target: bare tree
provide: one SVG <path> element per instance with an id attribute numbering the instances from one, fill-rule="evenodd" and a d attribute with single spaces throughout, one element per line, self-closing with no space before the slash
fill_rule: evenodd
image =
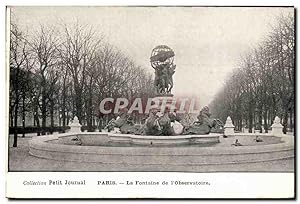
<path id="1" fill-rule="evenodd" d="M 13 147 L 17 147 L 18 124 L 19 108 L 20 99 L 21 93 L 21 89 L 22 85 L 21 82 L 24 76 L 22 73 L 22 70 L 25 70 L 26 62 L 28 55 L 28 44 L 24 37 L 24 35 L 16 25 L 12 23 L 11 25 L 10 36 L 10 60 L 11 82 L 10 93 L 11 103 L 10 107 L 13 107 L 14 112 L 10 114 L 14 114 L 13 127 L 14 125 L 14 140 Z"/>
<path id="2" fill-rule="evenodd" d="M 35 72 L 38 79 L 39 79 L 41 91 L 41 105 L 40 110 L 41 108 L 42 122 L 42 128 L 45 129 L 46 126 L 48 109 L 47 108 L 51 91 L 50 91 L 57 80 L 55 77 L 52 77 L 55 67 L 56 69 L 58 55 L 57 54 L 57 50 L 58 38 L 55 34 L 53 29 L 46 29 L 42 25 L 39 30 L 33 37 L 29 42 L 31 50 L 30 50 L 36 59 L 35 64 Z M 43 130 L 42 134 L 46 134 Z"/>
<path id="3" fill-rule="evenodd" d="M 54 125 L 57 118 L 60 126 L 65 127 L 69 122 L 69 118 L 73 118 L 76 115 L 84 126 L 87 125 L 89 131 L 93 131 L 95 124 L 95 119 L 100 120 L 104 119 L 99 113 L 98 108 L 99 102 L 106 97 L 126 97 L 131 98 L 138 97 L 142 97 L 146 98 L 154 94 L 153 78 L 151 74 L 147 73 L 144 68 L 136 65 L 133 60 L 126 56 L 118 49 L 112 45 L 104 41 L 102 35 L 100 35 L 93 29 L 89 27 L 77 24 L 73 26 L 63 26 L 61 31 L 56 28 L 46 28 L 42 26 L 33 34 L 24 38 L 17 34 L 11 48 L 12 56 L 16 58 L 11 60 L 11 74 L 10 114 L 10 119 L 11 125 L 15 125 L 15 133 L 17 133 L 17 120 L 22 117 L 24 133 L 25 131 L 25 122 L 26 114 L 32 112 L 33 116 L 33 123 L 39 134 L 42 129 L 42 135 L 46 133 L 48 124 L 47 121 L 50 121 L 50 132 L 54 131 Z M 106 116 L 106 120 L 114 116 L 111 114 Z M 19 106 L 22 102 L 22 113 L 20 113 Z"/>
<path id="4" fill-rule="evenodd" d="M 83 101 L 82 96 L 84 91 L 84 87 L 86 80 L 86 73 L 88 68 L 90 64 L 93 60 L 96 52 L 100 45 L 102 38 L 97 37 L 95 31 L 91 28 L 86 28 L 88 27 L 77 24 L 73 28 L 69 28 L 65 25 L 64 29 L 62 43 L 59 50 L 61 59 L 71 75 L 73 80 L 74 97 L 75 105 L 75 115 L 79 118 L 80 122 L 82 120 L 83 106 Z"/>
<path id="5" fill-rule="evenodd" d="M 214 114 L 225 119 L 227 115 L 232 116 L 237 130 L 241 129 L 240 125 L 241 121 L 245 121 L 251 133 L 254 126 L 262 132 L 262 123 L 265 131 L 267 132 L 275 116 L 278 115 L 283 119 L 284 133 L 287 133 L 288 123 L 288 117 L 290 120 L 290 129 L 293 130 L 294 110 L 294 88 L 295 84 L 294 77 L 294 22 L 292 16 L 279 16 L 278 21 L 264 41 L 254 49 L 248 52 L 241 61 L 238 67 L 224 85 L 224 89 L 226 93 L 218 93 L 211 105 L 215 108 Z"/>

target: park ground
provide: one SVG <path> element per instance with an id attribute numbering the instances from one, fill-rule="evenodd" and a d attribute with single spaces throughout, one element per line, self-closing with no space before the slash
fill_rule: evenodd
<path id="1" fill-rule="evenodd" d="M 187 167 L 179 166 L 173 167 L 167 166 L 163 167 L 151 166 L 143 166 L 119 164 L 86 163 L 78 162 L 67 162 L 45 159 L 39 158 L 29 155 L 29 141 L 33 138 L 27 135 L 25 138 L 19 137 L 18 140 L 18 147 L 12 147 L 13 138 L 11 135 L 9 138 L 9 152 L 8 150 L 9 158 L 8 156 L 9 171 L 169 171 L 182 172 L 186 171 L 191 172 L 294 172 L 294 159 L 286 159 L 274 161 L 242 164 L 219 165 L 217 166 L 212 165 L 202 166 L 191 166 Z"/>

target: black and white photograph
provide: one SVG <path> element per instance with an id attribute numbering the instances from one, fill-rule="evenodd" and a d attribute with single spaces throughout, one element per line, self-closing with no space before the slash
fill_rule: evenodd
<path id="1" fill-rule="evenodd" d="M 9 6 L 6 10 L 6 70 L 7 108 L 7 143 L 7 174 L 23 172 L 35 175 L 62 173 L 73 175 L 83 172 L 104 173 L 124 173 L 131 176 L 156 172 L 156 175 L 207 175 L 211 177 L 227 174 L 240 176 L 243 172 L 254 176 L 262 173 L 269 175 L 289 175 L 290 186 L 286 190 L 290 192 L 289 196 L 277 194 L 274 198 L 294 198 L 294 190 L 296 117 L 295 106 L 295 7 L 282 7 L 160 6 Z M 121 186 L 127 185 L 144 186 L 167 185 L 180 185 L 186 188 L 212 188 L 213 182 L 202 180 L 189 181 L 176 179 L 171 181 L 121 180 L 117 181 L 95 178 L 95 186 L 104 185 Z M 20 186 L 27 187 L 75 186 L 79 188 L 87 184 L 88 180 L 51 179 L 31 176 L 31 179 L 22 179 Z M 248 198 L 256 195 L 249 192 L 249 196 L 227 194 L 231 198 Z M 259 195 L 263 198 L 273 198 L 262 190 Z M 166 198 L 148 194 L 144 198 Z M 132 198 L 132 194 L 127 195 L 122 198 Z M 186 197 L 177 193 L 174 197 Z M 204 198 L 215 198 L 210 194 Z M 138 194 L 134 197 L 144 197 Z"/>

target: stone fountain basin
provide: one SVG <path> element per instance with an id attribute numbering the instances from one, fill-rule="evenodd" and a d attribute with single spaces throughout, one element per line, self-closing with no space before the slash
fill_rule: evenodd
<path id="1" fill-rule="evenodd" d="M 275 136 L 280 138 L 281 143 L 252 146 L 208 146 L 213 142 L 217 142 L 220 138 L 220 134 L 202 135 L 168 136 L 149 136 L 127 135 L 108 133 L 64 133 L 66 134 L 41 136 L 34 138 L 30 141 L 29 150 L 30 155 L 41 158 L 63 161 L 86 162 L 95 162 L 110 165 L 118 164 L 127 165 L 131 165 L 154 166 L 159 170 L 159 166 L 181 166 L 183 167 L 188 166 L 215 165 L 227 165 L 247 163 L 258 163 L 268 161 L 273 161 L 292 158 L 294 157 L 294 136 L 283 135 Z M 202 143 L 209 142 L 203 146 L 191 145 L 178 145 L 181 144 Z M 255 137 L 256 134 L 237 134 L 236 137 L 251 136 Z M 106 145 L 112 141 L 122 144 L 118 146 L 112 146 Z M 71 138 L 79 138 L 84 145 L 78 145 L 76 140 L 72 141 Z M 258 134 L 262 137 L 274 137 L 274 135 L 268 134 Z M 71 139 L 72 143 L 62 143 L 63 141 L 70 142 Z"/>
<path id="2" fill-rule="evenodd" d="M 145 146 L 168 146 L 189 145 L 196 144 L 215 143 L 219 143 L 219 138 L 222 134 L 195 135 L 191 135 L 169 136 L 149 136 L 135 135 L 127 134 L 105 133 L 83 133 L 77 136 L 81 140 L 82 145 L 87 146 L 104 146 L 109 143 L 129 144 Z"/>

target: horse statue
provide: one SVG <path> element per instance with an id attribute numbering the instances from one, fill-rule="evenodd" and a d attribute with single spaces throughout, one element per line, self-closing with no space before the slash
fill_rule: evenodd
<path id="1" fill-rule="evenodd" d="M 124 134 L 136 134 L 138 133 L 140 129 L 140 125 L 135 124 L 131 115 L 127 113 L 129 112 L 128 111 L 126 108 L 123 110 L 121 110 L 117 118 L 115 120 L 114 118 L 108 123 L 107 127 L 109 131 L 113 130 L 114 127 L 119 128 L 121 133 Z"/>
<path id="2" fill-rule="evenodd" d="M 201 135 L 204 134 L 208 134 L 212 132 L 221 132 L 223 129 L 224 124 L 221 121 L 217 119 L 212 119 L 210 118 L 211 114 L 209 111 L 209 107 L 205 106 L 200 111 L 198 116 L 197 117 L 198 120 L 196 121 L 191 125 L 184 128 L 183 134 L 187 135 L 190 134 L 197 134 Z"/>

